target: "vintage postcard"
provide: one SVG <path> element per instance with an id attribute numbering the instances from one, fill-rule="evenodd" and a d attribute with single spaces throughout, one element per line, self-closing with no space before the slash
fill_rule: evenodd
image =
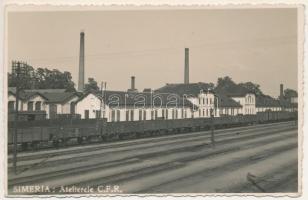
<path id="1" fill-rule="evenodd" d="M 138 7 L 130 6 L 80 7 L 24 6 L 6 6 L 5 36 L 6 48 L 4 74 L 5 78 L 4 99 L 6 125 L 5 129 L 6 157 L 6 195 L 11 196 L 120 195 L 134 194 L 153 195 L 262 195 L 297 196 L 301 195 L 302 143 L 303 67 L 304 9 L 302 5 L 242 6 L 150 6 Z"/>

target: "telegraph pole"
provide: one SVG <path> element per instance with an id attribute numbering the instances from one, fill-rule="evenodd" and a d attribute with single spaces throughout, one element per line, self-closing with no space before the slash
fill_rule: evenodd
<path id="1" fill-rule="evenodd" d="M 15 108 L 15 115 L 14 126 L 15 126 L 13 138 L 14 144 L 13 142 L 14 147 L 13 154 L 13 163 L 14 173 L 17 174 L 17 147 L 18 123 L 18 116 L 19 98 L 19 87 L 20 69 L 20 62 L 13 62 L 12 64 L 13 69 L 13 73 L 17 74 L 16 75 L 16 90 L 15 95 L 16 99 Z"/>
<path id="2" fill-rule="evenodd" d="M 212 107 L 210 110 L 210 117 L 211 121 L 210 119 L 211 123 L 211 143 L 213 148 L 215 148 L 215 144 L 214 129 L 214 110 Z"/>
<path id="3" fill-rule="evenodd" d="M 15 95 L 16 99 L 15 112 L 15 117 L 14 124 L 15 130 L 14 128 L 13 143 L 14 147 L 13 154 L 13 163 L 14 173 L 17 174 L 17 152 L 18 144 L 17 146 L 18 140 L 18 130 L 19 110 L 18 112 L 19 104 L 19 95 L 21 86 L 20 85 L 20 80 L 24 78 L 23 77 L 26 72 L 25 63 L 24 63 L 13 61 L 12 64 L 12 75 L 14 75 L 16 79 L 15 78 L 16 84 L 16 90 Z"/>

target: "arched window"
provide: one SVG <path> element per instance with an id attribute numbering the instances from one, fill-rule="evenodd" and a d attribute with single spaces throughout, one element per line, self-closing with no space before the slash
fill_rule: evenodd
<path id="1" fill-rule="evenodd" d="M 154 120 L 154 110 L 151 110 L 151 120 Z"/>
<path id="2" fill-rule="evenodd" d="M 134 121 L 134 110 L 130 110 L 130 121 Z"/>
<path id="3" fill-rule="evenodd" d="M 112 110 L 111 113 L 111 121 L 114 122 L 115 120 L 115 114 L 116 116 L 115 110 Z"/>
<path id="4" fill-rule="evenodd" d="M 129 121 L 129 110 L 126 110 L 126 121 Z"/>
<path id="5" fill-rule="evenodd" d="M 9 101 L 8 104 L 8 111 L 14 111 L 15 109 L 15 101 Z"/>
<path id="6" fill-rule="evenodd" d="M 35 109 L 36 111 L 40 111 L 41 109 L 41 101 L 37 101 L 35 104 Z"/>
<path id="7" fill-rule="evenodd" d="M 29 101 L 27 105 L 28 105 L 28 111 L 33 111 L 33 104 L 34 102 L 33 101 Z"/>
<path id="8" fill-rule="evenodd" d="M 143 118 L 142 117 L 142 110 L 140 108 L 139 113 L 139 120 L 140 122 Z"/>
<path id="9" fill-rule="evenodd" d="M 117 110 L 117 121 L 120 121 L 120 110 Z"/>
<path id="10" fill-rule="evenodd" d="M 146 120 L 146 110 L 144 110 L 143 113 L 143 120 Z"/>
<path id="11" fill-rule="evenodd" d="M 71 102 L 70 105 L 70 112 L 71 114 L 75 114 L 75 102 Z"/>

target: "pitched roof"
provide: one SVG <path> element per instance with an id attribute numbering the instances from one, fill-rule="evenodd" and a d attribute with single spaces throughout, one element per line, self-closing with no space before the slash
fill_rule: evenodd
<path id="1" fill-rule="evenodd" d="M 90 91 L 89 92 L 83 93 L 78 93 L 79 98 L 78 99 L 76 102 L 76 103 L 82 100 L 90 94 L 92 94 L 98 98 L 99 99 L 103 98 L 97 93 Z"/>
<path id="2" fill-rule="evenodd" d="M 78 94 L 74 92 L 64 92 L 67 90 L 63 89 L 28 89 L 24 90 L 21 90 L 19 94 L 21 100 L 28 100 L 35 95 L 39 95 L 44 98 L 45 98 L 47 103 L 64 103 L 64 102 L 69 100 L 76 95 Z M 8 90 L 8 92 L 14 95 L 16 94 L 16 88 L 14 87 L 9 87 Z"/>
<path id="3" fill-rule="evenodd" d="M 266 95 L 258 95 L 260 96 L 256 96 L 256 107 L 279 107 L 281 106 L 279 100 L 278 100 Z"/>
<path id="4" fill-rule="evenodd" d="M 47 93 L 62 93 L 66 92 L 66 89 L 27 89 L 23 91 L 28 92 L 32 92 Z"/>
<path id="5" fill-rule="evenodd" d="M 28 100 L 37 95 L 42 97 L 43 98 L 47 100 L 47 98 L 45 96 L 38 92 L 33 91 L 29 92 L 25 91 L 26 90 L 21 90 L 19 93 L 19 97 L 20 99 L 25 101 Z M 9 87 L 8 89 L 8 93 L 9 93 L 15 96 L 16 94 L 16 88 L 14 87 Z"/>
<path id="6" fill-rule="evenodd" d="M 50 103 L 64 103 L 68 101 L 74 97 L 79 96 L 74 92 L 55 92 L 51 93 L 43 93 L 42 95 L 46 97 L 47 98 L 47 102 Z"/>
<path id="7" fill-rule="evenodd" d="M 242 106 L 242 105 L 231 98 L 226 96 L 227 95 L 216 93 L 217 96 L 219 100 L 218 106 L 221 108 L 226 107 L 232 107 L 241 108 Z"/>
<path id="8" fill-rule="evenodd" d="M 196 96 L 202 92 L 212 92 L 211 88 L 209 84 L 202 82 L 198 82 L 200 83 L 196 83 L 182 84 L 184 83 L 176 84 L 167 84 L 164 86 L 155 90 L 155 92 L 166 93 L 173 93 L 182 96 L 182 97 L 185 95 L 191 96 L 190 95 L 197 97 Z"/>
<path id="9" fill-rule="evenodd" d="M 153 106 L 160 107 L 158 106 L 167 107 L 176 107 L 174 106 L 181 107 L 193 107 L 192 103 L 186 99 L 181 98 L 179 95 L 167 93 L 160 93 L 156 92 L 152 93 L 146 92 L 133 92 L 113 91 L 105 91 L 104 94 L 104 99 L 107 105 L 111 107 L 116 106 L 136 106 L 136 107 L 140 106 L 140 107 L 144 106 L 149 107 Z"/>

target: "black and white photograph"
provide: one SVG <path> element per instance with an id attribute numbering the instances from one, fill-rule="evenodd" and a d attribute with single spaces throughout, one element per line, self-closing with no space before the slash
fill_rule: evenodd
<path id="1" fill-rule="evenodd" d="M 274 194 L 297 196 L 301 191 L 301 132 L 300 123 L 302 114 L 301 57 L 303 22 L 303 7 L 293 6 L 232 6 L 136 7 L 121 6 L 112 8 L 80 9 L 59 8 L 43 9 L 24 9 L 18 6 L 6 10 L 6 57 L 4 99 L 5 114 L 6 176 L 6 193 L 9 197 L 20 196 L 68 195 L 167 194 Z"/>

